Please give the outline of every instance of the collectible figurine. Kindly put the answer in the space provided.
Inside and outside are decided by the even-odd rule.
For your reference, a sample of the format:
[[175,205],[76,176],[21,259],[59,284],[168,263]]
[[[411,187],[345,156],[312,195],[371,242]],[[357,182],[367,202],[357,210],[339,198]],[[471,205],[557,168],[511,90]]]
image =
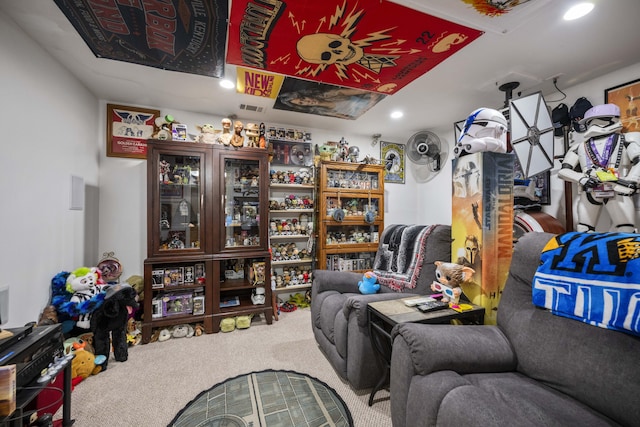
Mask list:
[[612,222],[611,231],[622,232],[635,232],[635,208],[632,196],[637,190],[640,179],[640,132],[621,133],[620,110],[616,104],[604,104],[592,107],[585,114],[580,123],[585,125],[586,129],[585,133],[579,136],[581,140],[573,144],[565,156],[560,170],[558,174],[561,179],[579,184],[577,232],[594,232],[603,207],[607,211]]
[[475,272],[472,268],[458,264],[446,262],[435,261],[436,269],[436,275],[437,283],[435,280],[430,287],[433,292],[441,292],[443,295],[442,301],[452,304],[458,304],[460,296],[462,292],[460,285],[464,282],[470,279]]
[[221,120],[222,129],[222,133],[218,135],[217,142],[227,146],[230,145],[232,136],[231,131],[231,127],[232,123],[230,119],[226,118],[225,118]]
[[234,124],[234,134],[231,138],[231,145],[237,148],[242,147],[243,147],[244,143],[244,137],[242,134],[243,129],[244,131],[244,126],[242,122],[238,121],[237,120]]
[[503,114],[496,110],[488,108],[479,108],[471,113],[465,121],[464,126],[454,148],[454,155],[458,157],[478,152],[496,152],[505,153],[507,149],[507,121]]

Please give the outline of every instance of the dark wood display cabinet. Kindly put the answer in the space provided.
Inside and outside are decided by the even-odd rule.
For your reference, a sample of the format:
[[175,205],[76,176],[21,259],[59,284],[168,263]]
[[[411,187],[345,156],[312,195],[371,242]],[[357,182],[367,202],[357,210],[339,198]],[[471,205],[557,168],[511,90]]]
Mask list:
[[384,187],[383,166],[344,162],[322,161],[320,165],[318,200],[318,212],[319,232],[317,240],[319,269],[346,271],[371,271],[378,246],[378,241],[384,227]]
[[267,324],[272,324],[271,291],[268,281],[270,262],[268,239],[268,153],[263,148],[236,148],[220,145],[150,140],[148,144],[147,202],[148,206],[147,226],[148,246],[144,269],[145,291],[143,329],[143,343],[149,342],[153,329],[188,323],[201,323],[206,333],[218,332],[220,319],[242,315],[264,314]]

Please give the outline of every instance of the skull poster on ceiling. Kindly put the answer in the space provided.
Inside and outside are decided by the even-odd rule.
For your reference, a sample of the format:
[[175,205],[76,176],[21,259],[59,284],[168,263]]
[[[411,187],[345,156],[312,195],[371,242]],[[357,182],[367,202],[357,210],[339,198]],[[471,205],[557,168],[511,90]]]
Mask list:
[[451,22],[384,0],[365,2],[353,0],[340,0],[283,2],[278,0],[233,0],[232,5],[228,38],[227,63],[254,68],[309,80],[388,94],[394,93],[479,37],[483,32]]

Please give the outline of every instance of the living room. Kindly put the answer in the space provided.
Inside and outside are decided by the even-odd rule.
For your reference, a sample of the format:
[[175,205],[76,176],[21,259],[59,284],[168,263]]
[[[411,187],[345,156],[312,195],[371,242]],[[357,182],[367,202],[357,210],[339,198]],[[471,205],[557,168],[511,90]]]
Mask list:
[[[235,108],[229,105],[209,113],[174,107],[170,98],[160,104],[151,101],[151,94],[136,91],[137,83],[124,80],[119,82],[122,92],[136,92],[135,103],[120,97],[99,97],[21,28],[19,8],[14,16],[8,10],[10,1],[2,4],[0,48],[6,60],[0,70],[4,83],[0,102],[14,141],[7,141],[2,163],[12,186],[2,214],[3,234],[12,245],[4,251],[2,284],[10,285],[9,323],[3,327],[14,327],[36,320],[49,301],[51,278],[60,271],[96,262],[104,252],[114,252],[124,266],[124,277],[141,273],[147,250],[146,161],[106,157],[106,103],[126,103],[159,110],[164,114],[171,114],[190,129],[205,123],[217,124]],[[438,175],[427,183],[418,183],[409,169],[404,184],[388,184],[385,193],[385,224],[451,224],[451,165],[449,160]],[[383,133],[383,140],[405,143],[414,132],[425,128],[394,123],[384,133],[373,127],[359,128],[358,122],[296,114],[303,117],[299,125],[312,134],[315,143],[345,139],[361,149],[361,156],[380,157],[379,145],[372,145],[372,134]],[[603,62],[601,66],[611,71],[577,84],[558,78],[569,107],[580,97],[587,97],[594,105],[604,103],[604,90],[638,79],[640,64],[632,51],[617,51],[620,59],[627,58],[624,66]],[[454,139],[453,123],[463,119],[476,108],[484,105],[459,99],[460,106],[443,121],[427,125],[451,145]],[[556,176],[560,165],[556,160],[551,175],[550,203],[543,211],[564,222],[565,212],[563,197],[564,182]],[[85,188],[84,210],[69,210],[71,175],[83,177]],[[590,28],[605,28],[612,49],[617,49],[615,41],[629,38],[624,25],[598,23]],[[136,396],[122,396],[112,412],[136,411]],[[502,106],[505,94],[492,86],[485,102],[496,107]],[[57,43],[83,43],[76,34],[71,42],[72,27],[67,22]],[[237,357],[246,359],[236,373],[262,368],[252,364],[246,349]],[[551,106],[561,96],[547,81],[544,94]],[[162,92],[163,71],[151,69],[148,77],[157,82],[157,91]],[[549,53],[561,64],[571,54],[570,45],[562,54],[555,49]],[[48,13],[56,12],[55,22],[64,22],[64,17],[53,4],[45,6]],[[304,370],[296,363],[283,362],[273,368]],[[123,63],[131,74],[140,73],[143,67]],[[169,422],[176,410],[156,420],[161,424]],[[563,153],[561,138],[556,138],[556,156]],[[111,372],[128,368],[125,363],[111,365]],[[267,337],[281,326],[257,326],[268,331]],[[168,373],[166,382],[157,387],[167,387],[176,383]],[[598,230],[608,229],[607,218],[602,218]],[[160,344],[146,346],[153,352],[162,352]],[[93,55],[85,48],[75,53],[79,56]],[[126,372],[135,381],[144,381],[138,374]],[[586,59],[570,57],[572,62],[588,64]],[[288,126],[296,123],[284,121],[268,124]],[[198,384],[197,389],[202,390],[214,384]],[[233,340],[231,335],[208,338]],[[431,72],[443,74],[448,72],[437,67]],[[310,326],[305,340],[312,342]],[[393,95],[378,106],[389,105]],[[18,139],[17,130],[28,132]],[[563,72],[559,64],[558,69],[547,76]],[[253,119],[237,111],[239,118]],[[22,164],[28,164],[28,174],[22,170]],[[179,408],[191,399],[184,397]],[[19,271],[31,271],[27,278]],[[100,64],[91,72],[99,74]],[[185,358],[191,356],[178,353],[176,357]],[[465,86],[462,81],[450,84]],[[177,341],[167,345],[179,347]],[[584,65],[585,70],[597,67]],[[376,403],[373,410],[384,405]]]

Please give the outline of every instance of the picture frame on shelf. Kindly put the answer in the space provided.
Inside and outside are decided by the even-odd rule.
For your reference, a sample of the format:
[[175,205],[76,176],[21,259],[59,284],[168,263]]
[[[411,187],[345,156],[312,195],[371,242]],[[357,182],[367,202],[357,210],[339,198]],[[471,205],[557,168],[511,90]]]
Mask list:
[[380,145],[381,155],[381,161],[385,167],[384,170],[384,179],[385,183],[390,183],[405,184],[405,178],[406,154],[406,148],[405,144],[381,141]]
[[605,103],[612,103],[616,105],[620,108],[620,122],[623,124],[622,133],[640,131],[640,78],[632,81],[606,89],[604,92],[604,97]]
[[107,135],[106,139],[107,143],[107,156],[140,159],[146,159],[147,155],[147,139],[151,138],[155,129],[155,119],[161,115],[159,110],[145,108],[111,104],[107,104]]

